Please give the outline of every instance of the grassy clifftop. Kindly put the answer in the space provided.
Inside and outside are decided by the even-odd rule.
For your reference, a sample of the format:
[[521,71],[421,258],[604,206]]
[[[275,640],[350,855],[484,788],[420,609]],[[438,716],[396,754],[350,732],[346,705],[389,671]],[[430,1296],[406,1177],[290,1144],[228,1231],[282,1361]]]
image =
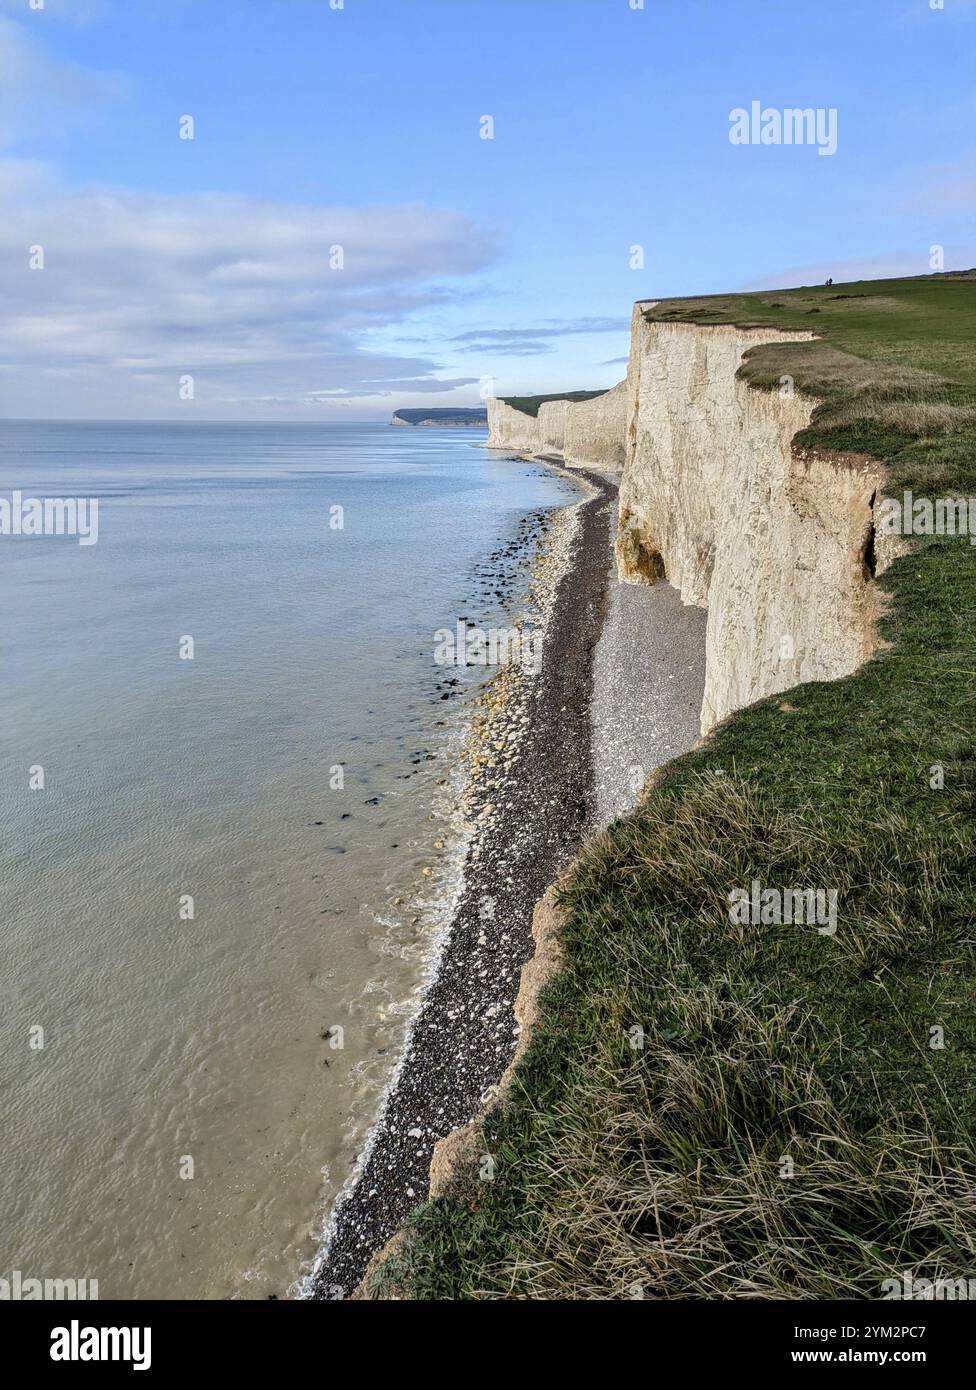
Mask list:
[[954,274],[744,295],[662,301],[644,314],[649,320],[700,324],[734,323],[743,327],[781,328],[817,334],[815,341],[765,345],[749,354],[741,372],[757,388],[778,389],[783,375],[792,377],[797,388],[820,398],[823,403],[811,427],[798,442],[840,449],[859,448],[886,457],[927,432],[951,431],[976,424],[976,270]]
[[568,392],[529,396],[509,397],[502,398],[508,406],[532,417],[537,417],[540,406],[545,403],[555,401],[568,401],[574,403],[585,401],[606,394],[606,389],[601,390]]
[[[493,1181],[478,1161],[460,1170],[450,1194],[416,1212],[400,1252],[379,1278],[415,1298],[881,1298],[888,1279],[971,1277],[976,1265],[976,553],[967,536],[919,536],[878,582],[889,596],[882,651],[856,675],[839,682],[806,685],[740,712],[701,749],[669,765],[640,806],[581,854],[567,892],[566,969],[544,992],[541,1017],[506,1106],[486,1120],[483,1148],[494,1157]],[[741,371],[757,388],[780,389],[784,375],[823,400],[801,442],[821,449],[868,450],[888,463],[889,495],[976,496],[976,276],[970,274],[660,303],[648,313],[666,321],[775,325],[817,331],[818,342],[764,345],[750,353]],[[837,889],[837,931],[729,922],[728,890],[752,882]]]

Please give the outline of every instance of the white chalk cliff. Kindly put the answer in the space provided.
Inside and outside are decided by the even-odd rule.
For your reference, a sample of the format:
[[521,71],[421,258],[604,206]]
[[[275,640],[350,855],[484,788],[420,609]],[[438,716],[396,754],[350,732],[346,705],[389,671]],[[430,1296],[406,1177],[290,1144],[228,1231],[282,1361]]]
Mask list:
[[707,608],[706,675],[700,727],[704,733],[736,709],[806,681],[838,678],[856,670],[874,649],[878,596],[873,580],[898,552],[893,543],[875,539],[874,514],[883,490],[885,470],[877,460],[794,449],[794,436],[808,425],[817,401],[793,391],[758,391],[736,376],[745,352],[756,345],[814,334],[648,321],[640,303],[635,307],[628,379],[606,395],[581,404],[544,403],[536,421],[501,402],[489,402],[489,445],[535,454],[554,453],[571,462],[622,468],[617,553],[619,578],[632,583],[670,582],[685,602]]
[[628,422],[631,414],[631,397],[628,379],[603,394],[583,402],[555,401],[542,403],[536,418],[513,408],[502,400],[490,399],[488,403],[489,447],[529,454],[556,454],[569,463],[586,464],[617,470],[622,468],[625,460]]
[[833,679],[853,672],[873,651],[878,600],[873,578],[893,557],[894,547],[874,546],[874,511],[884,485],[884,468],[877,460],[820,454],[793,448],[793,437],[808,425],[817,402],[789,389],[771,392],[754,389],[736,375],[745,352],[758,344],[814,336],[770,330],[651,322],[638,304],[634,312],[632,350],[633,406],[621,489],[617,553],[620,578],[632,582],[654,582],[663,575],[687,603],[707,607],[706,674],[701,723],[703,733],[738,708],[806,681]]

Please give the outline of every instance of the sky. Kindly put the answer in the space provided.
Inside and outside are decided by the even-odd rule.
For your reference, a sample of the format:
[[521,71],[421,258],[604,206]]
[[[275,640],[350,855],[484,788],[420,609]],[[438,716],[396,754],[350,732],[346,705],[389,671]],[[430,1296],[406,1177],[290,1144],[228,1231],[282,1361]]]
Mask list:
[[[401,406],[470,406],[486,396],[608,387],[624,376],[634,300],[930,271],[935,246],[948,270],[976,266],[976,0],[598,0],[0,0],[0,417],[311,420],[384,418]],[[835,123],[836,150],[820,143],[733,143],[733,111],[812,109]]]

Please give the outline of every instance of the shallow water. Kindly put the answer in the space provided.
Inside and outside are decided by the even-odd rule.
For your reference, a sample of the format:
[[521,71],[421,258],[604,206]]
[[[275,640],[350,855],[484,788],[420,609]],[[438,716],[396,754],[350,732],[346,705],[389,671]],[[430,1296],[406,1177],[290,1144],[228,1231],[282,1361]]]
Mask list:
[[[324,1216],[349,1172],[389,1076],[439,922],[410,896],[422,869],[445,855],[449,768],[470,681],[433,665],[433,633],[463,615],[484,623],[499,615],[496,583],[475,579],[490,552],[514,538],[524,513],[571,500],[572,486],[540,468],[498,458],[475,446],[482,432],[361,425],[179,425],[0,423],[0,494],[99,496],[99,543],[80,547],[72,537],[0,537],[4,621],[0,645],[3,951],[0,991],[0,1276],[97,1277],[101,1297],[262,1297],[285,1294],[314,1252]],[[44,789],[29,790],[29,768],[44,766]],[[193,660],[180,660],[180,640],[193,637]],[[193,896],[193,920],[180,917],[183,895]],[[334,506],[343,508],[343,529],[329,527]]]

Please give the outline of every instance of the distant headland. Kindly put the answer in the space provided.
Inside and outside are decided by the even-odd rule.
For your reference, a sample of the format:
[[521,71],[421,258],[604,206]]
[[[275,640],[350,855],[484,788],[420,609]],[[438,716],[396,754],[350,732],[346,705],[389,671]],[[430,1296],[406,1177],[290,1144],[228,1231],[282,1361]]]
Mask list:
[[472,407],[470,408],[408,408],[396,410],[393,414],[390,424],[398,426],[482,427],[487,429],[487,407]]

